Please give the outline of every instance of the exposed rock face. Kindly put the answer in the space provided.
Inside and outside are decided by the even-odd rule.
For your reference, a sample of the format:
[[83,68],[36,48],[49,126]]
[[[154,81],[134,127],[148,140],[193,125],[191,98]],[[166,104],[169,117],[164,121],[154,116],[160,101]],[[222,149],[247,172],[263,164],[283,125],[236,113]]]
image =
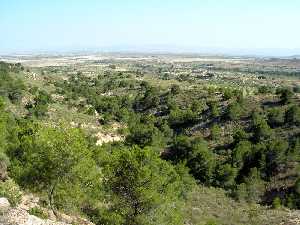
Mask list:
[[44,209],[47,213],[49,215],[49,219],[42,219],[35,216],[29,214],[29,210],[33,208],[38,207],[39,198],[31,194],[23,196],[20,204],[16,208],[12,208],[9,202],[6,198],[0,198],[0,225],[69,225],[73,224],[84,225],[95,225],[83,218],[70,216],[63,214],[58,213],[60,222],[59,220],[58,222],[54,215],[50,216],[51,212],[47,212],[47,209]]
[[11,208],[9,202],[6,198],[0,198],[0,225],[70,225],[62,222],[58,222],[50,220],[44,220],[32,215],[31,215],[22,207]]
[[7,213],[10,208],[10,204],[8,200],[5,198],[0,198],[0,215],[6,213]]

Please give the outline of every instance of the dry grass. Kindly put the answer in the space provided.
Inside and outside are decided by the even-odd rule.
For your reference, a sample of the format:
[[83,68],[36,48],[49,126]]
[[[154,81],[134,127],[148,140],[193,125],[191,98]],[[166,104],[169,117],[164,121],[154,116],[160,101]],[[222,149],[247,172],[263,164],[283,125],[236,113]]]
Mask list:
[[186,219],[186,224],[193,225],[204,225],[210,222],[220,225],[271,225],[288,224],[293,225],[299,224],[292,221],[297,221],[300,216],[299,212],[294,211],[292,215],[287,209],[274,210],[255,204],[251,204],[244,202],[238,202],[226,196],[225,190],[220,189],[203,187],[199,186],[189,196],[185,207]]

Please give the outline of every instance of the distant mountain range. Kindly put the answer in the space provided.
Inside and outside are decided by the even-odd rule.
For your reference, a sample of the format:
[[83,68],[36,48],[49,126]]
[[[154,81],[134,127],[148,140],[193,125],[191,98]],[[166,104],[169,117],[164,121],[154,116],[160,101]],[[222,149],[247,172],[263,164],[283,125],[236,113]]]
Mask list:
[[183,46],[179,46],[164,44],[159,44],[157,45],[139,45],[135,46],[127,45],[119,45],[99,47],[100,46],[90,47],[63,47],[50,49],[38,50],[25,50],[17,51],[17,50],[9,52],[7,51],[3,52],[2,53],[0,49],[0,55],[33,54],[50,54],[48,55],[57,54],[84,54],[107,53],[140,53],[157,54],[161,53],[182,54],[213,55],[224,56],[235,56],[258,57],[273,57],[288,58],[290,59],[295,58],[300,59],[300,49],[298,48],[293,49],[273,48],[236,48],[214,47],[203,47]]

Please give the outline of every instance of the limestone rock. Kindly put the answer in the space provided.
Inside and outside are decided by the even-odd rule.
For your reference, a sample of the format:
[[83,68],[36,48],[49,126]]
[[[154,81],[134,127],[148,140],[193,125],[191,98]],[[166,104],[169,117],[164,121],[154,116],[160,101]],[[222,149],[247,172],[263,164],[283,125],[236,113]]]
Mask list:
[[0,198],[0,214],[6,213],[10,208],[10,204],[8,200],[5,198]]

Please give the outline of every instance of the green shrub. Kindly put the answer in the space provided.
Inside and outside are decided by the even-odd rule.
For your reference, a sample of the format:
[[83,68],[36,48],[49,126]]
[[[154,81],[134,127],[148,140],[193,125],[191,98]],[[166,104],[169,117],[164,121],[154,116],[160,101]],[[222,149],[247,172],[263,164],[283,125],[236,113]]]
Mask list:
[[298,93],[300,93],[300,85],[297,85],[293,87],[293,92]]
[[300,123],[300,107],[296,105],[291,105],[293,106],[290,106],[286,112],[285,116],[285,120],[287,123],[299,125]]
[[208,104],[211,114],[212,118],[216,118],[220,116],[220,110],[218,106],[218,103],[216,102],[212,102],[208,103]]
[[285,119],[285,113],[283,109],[279,108],[274,108],[270,110],[268,114],[268,123],[273,127],[278,126],[283,124]]
[[278,89],[277,93],[280,94],[280,102],[283,104],[291,103],[292,99],[292,98],[294,94],[289,88],[283,88],[279,90]]
[[216,169],[216,173],[215,177],[216,181],[215,182],[217,186],[225,188],[230,188],[234,186],[235,184],[235,180],[238,171],[237,168],[233,167],[229,164],[225,164],[223,165],[218,165]]
[[234,104],[230,104],[227,109],[226,113],[226,117],[231,120],[237,120],[241,117],[243,113],[243,109],[240,104],[236,103],[232,103]]
[[281,199],[279,197],[275,197],[273,200],[272,204],[272,208],[275,209],[279,209],[281,206]]
[[245,182],[237,186],[236,195],[237,199],[241,200],[245,200],[245,201],[254,203],[255,202],[260,202],[263,195],[265,191],[265,185],[263,181],[261,180],[259,172],[257,168],[253,168],[250,170],[250,174],[245,180]]
[[33,207],[35,208],[31,208],[29,211],[29,214],[32,215],[33,215],[39,218],[44,219],[48,219],[48,214],[44,212],[41,208],[37,207]]
[[216,140],[221,136],[222,130],[219,125],[215,124],[211,127],[211,134],[210,136],[212,140]]
[[269,126],[263,115],[259,114],[258,112],[254,112],[252,115],[252,121],[253,137],[256,142],[257,142],[269,139],[273,134],[273,131]]
[[176,95],[180,93],[180,86],[175,84],[171,86],[171,90],[170,91],[172,95]]
[[272,87],[268,86],[260,86],[258,89],[258,93],[261,94],[266,94],[274,92],[273,91]]
[[160,159],[158,155],[151,149],[141,149],[136,147],[129,149],[119,149],[111,154],[110,163],[106,166],[104,171],[107,178],[104,184],[109,192],[106,199],[110,203],[107,210],[107,215],[101,214],[103,220],[100,224],[117,224],[130,225],[137,224],[141,225],[146,224],[182,224],[182,217],[180,207],[182,203],[180,200],[184,186],[181,182],[181,178],[172,165]]
[[216,223],[214,220],[210,220],[206,222],[205,225],[217,225],[217,221]]
[[8,199],[12,206],[15,206],[20,202],[21,198],[21,192],[19,187],[13,180],[9,179],[4,182],[0,182],[0,197],[4,197]]

